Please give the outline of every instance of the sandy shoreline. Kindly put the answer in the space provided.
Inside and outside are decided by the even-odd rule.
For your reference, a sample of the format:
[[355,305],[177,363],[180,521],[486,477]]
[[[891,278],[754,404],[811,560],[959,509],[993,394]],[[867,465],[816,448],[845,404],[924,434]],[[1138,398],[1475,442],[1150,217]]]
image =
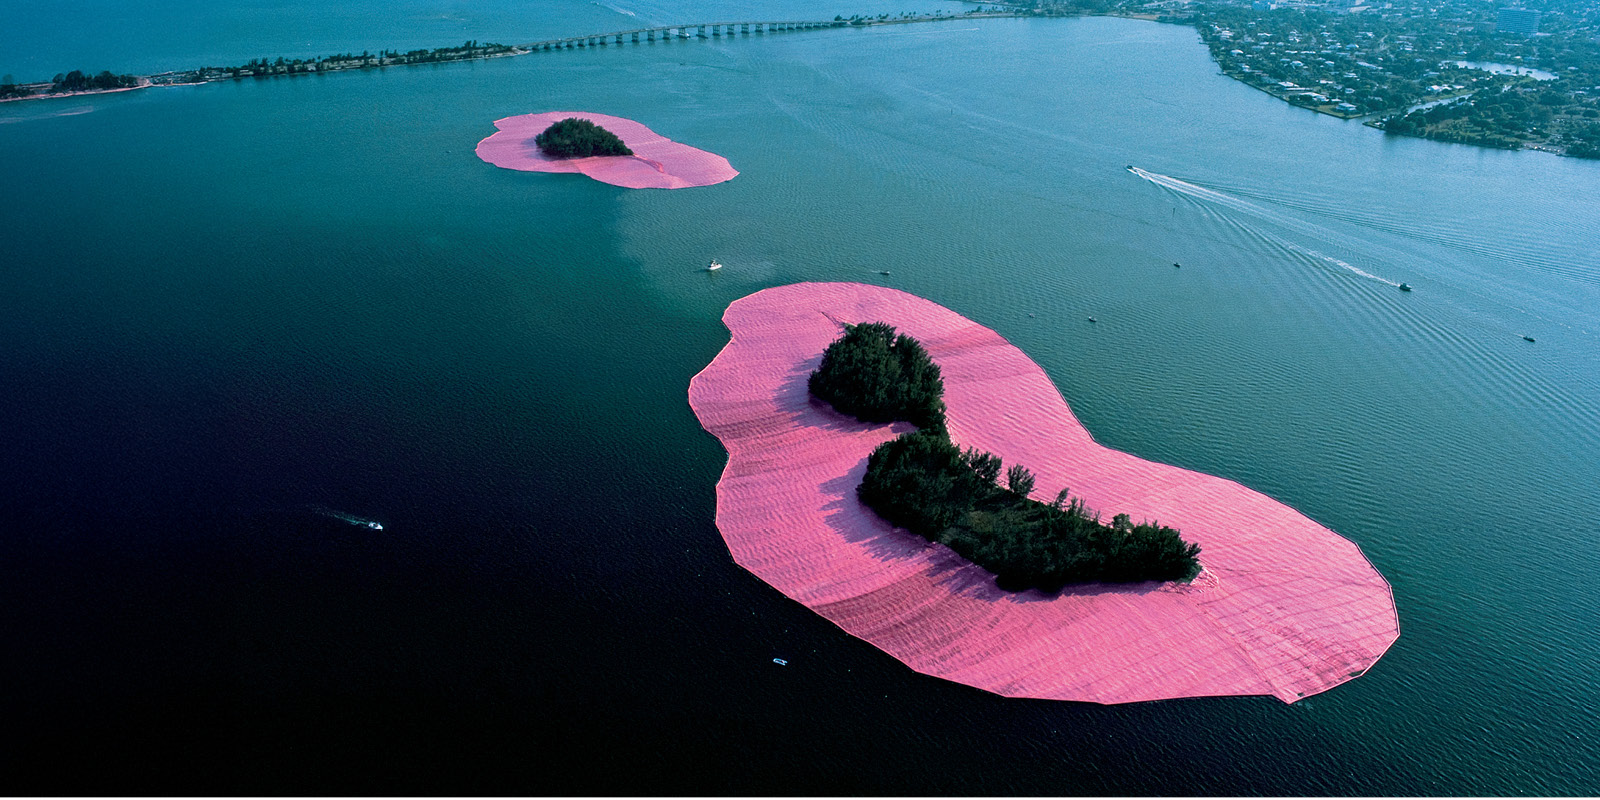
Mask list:
[[154,85],[146,80],[135,86],[112,89],[99,89],[60,93],[35,94],[20,97],[0,98],[0,103],[20,101],[58,99],[119,93],[134,91],[150,88]]
[[[1280,502],[1231,481],[1145,460],[1098,445],[1076,419],[1044,371],[998,334],[929,301],[879,286],[812,283],[768,289],[734,302],[724,315],[732,340],[690,384],[689,402],[704,427],[720,439],[731,455],[717,488],[717,524],[736,562],[784,593],[920,672],[1009,696],[1115,703],[1194,696],[1271,695],[1288,702],[1327,690],[1369,669],[1399,635],[1391,589],[1354,544]],[[910,425],[875,426],[857,422],[809,400],[804,380],[839,330],[834,322],[886,321],[923,342],[944,373],[952,439],[1027,466],[1039,477],[1035,497],[1049,499],[1065,485],[1108,518],[1119,512],[1172,525],[1202,546],[1203,574],[1192,584],[1079,585],[1056,595],[1000,592],[989,575],[948,550],[886,525],[854,498],[868,452]]]

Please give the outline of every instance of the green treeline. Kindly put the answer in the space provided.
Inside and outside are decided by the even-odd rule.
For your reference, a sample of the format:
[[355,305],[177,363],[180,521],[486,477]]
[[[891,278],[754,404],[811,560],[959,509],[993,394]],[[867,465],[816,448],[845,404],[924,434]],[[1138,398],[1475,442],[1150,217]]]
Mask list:
[[545,154],[557,158],[569,158],[595,156],[630,156],[634,153],[613,133],[587,120],[575,118],[566,118],[553,124],[535,137],[535,143]]
[[1574,143],[1567,148],[1567,155],[1584,158],[1600,159],[1600,124],[1592,124],[1572,136]]
[[883,323],[864,323],[845,327],[845,334],[826,349],[820,366],[808,380],[809,391],[841,412],[854,416],[863,421],[879,423],[906,420],[923,428],[944,430],[943,386],[940,371],[919,343],[904,334],[896,336],[894,327]]
[[89,91],[103,91],[137,86],[139,82],[137,76],[125,74],[119,75],[106,71],[91,75],[78,70],[74,70],[68,73],[56,75],[46,89],[43,84],[26,85],[13,82],[8,74],[4,82],[0,82],[0,99],[32,96],[41,92],[48,94]]
[[1064,488],[1049,505],[1028,498],[1036,482],[1030,471],[1018,464],[1005,471],[1005,488],[999,486],[1003,466],[1001,458],[972,448],[963,451],[951,441],[946,430],[940,372],[920,344],[881,322],[846,327],[845,335],[829,347],[809,382],[814,395],[866,421],[910,420],[924,427],[878,446],[869,458],[866,474],[857,491],[860,500],[887,521],[944,545],[996,575],[998,587],[1012,592],[1032,588],[1055,592],[1068,584],[1093,581],[1119,582],[1189,580],[1199,572],[1198,546],[1184,542],[1175,529],[1152,523],[1133,524],[1127,515],[1119,515],[1108,525]]
[[[1418,136],[1445,141],[1518,150],[1527,138],[1527,132],[1545,130],[1552,125],[1565,100],[1564,96],[1552,89],[1535,92],[1504,88],[1497,91],[1484,91],[1458,102],[1446,103],[1388,118],[1383,123],[1384,130],[1391,134]],[[1570,113],[1562,128],[1567,155],[1593,158],[1600,155],[1600,121],[1600,109],[1565,109]]]
[[52,92],[61,92],[105,90],[137,86],[137,78],[132,75],[115,75],[107,70],[92,76],[75,70],[68,73],[56,75],[52,82]]
[[265,58],[253,59],[241,66],[222,68],[207,67],[170,75],[176,82],[195,82],[225,78],[264,77],[380,67],[465,60],[514,53],[514,48],[494,43],[480,43],[475,40],[467,40],[461,46],[411,50],[403,53],[397,50],[385,49],[376,54],[366,51],[358,55],[350,53],[307,59]]

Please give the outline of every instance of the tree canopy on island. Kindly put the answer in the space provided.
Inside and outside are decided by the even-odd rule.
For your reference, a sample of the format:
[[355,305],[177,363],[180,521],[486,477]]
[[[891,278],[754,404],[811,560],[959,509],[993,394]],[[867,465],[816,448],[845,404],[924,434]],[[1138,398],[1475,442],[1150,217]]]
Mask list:
[[920,343],[883,322],[846,326],[844,335],[826,349],[820,366],[809,378],[810,392],[842,412],[870,422],[910,421],[923,428],[881,444],[869,457],[867,472],[857,491],[860,500],[886,521],[946,546],[995,575],[999,587],[1010,592],[1033,588],[1056,592],[1069,583],[1092,582],[1189,581],[1199,572],[1198,545],[1183,542],[1177,530],[1154,523],[1133,524],[1127,514],[1117,515],[1109,526],[1064,488],[1049,505],[1029,498],[1036,479],[1022,464],[1005,470],[1006,487],[999,486],[1003,466],[1001,458],[969,447],[964,451],[951,441],[945,426],[940,370]]
[[535,137],[535,144],[547,155],[558,158],[572,158],[594,156],[628,156],[634,153],[615,134],[587,120],[575,118],[566,118],[555,123]]
[[1087,582],[1189,581],[1199,572],[1198,545],[1184,542],[1175,529],[1154,523],[1134,524],[1126,514],[1118,515],[1109,526],[1101,523],[1098,515],[1064,490],[1049,505],[1026,497],[1035,480],[1027,469],[1017,464],[1008,469],[1006,489],[994,482],[1002,463],[998,457],[968,447],[964,452],[939,431],[915,431],[881,444],[869,457],[867,472],[857,492],[862,502],[891,523],[948,546],[962,556],[996,575],[998,587],[1012,592],[1032,588],[1053,592],[1068,584]]
[[867,422],[909,421],[923,428],[943,430],[944,426],[943,384],[939,369],[917,341],[903,334],[897,336],[892,326],[880,322],[845,326],[845,334],[825,350],[820,367],[808,378],[809,391],[841,412]]

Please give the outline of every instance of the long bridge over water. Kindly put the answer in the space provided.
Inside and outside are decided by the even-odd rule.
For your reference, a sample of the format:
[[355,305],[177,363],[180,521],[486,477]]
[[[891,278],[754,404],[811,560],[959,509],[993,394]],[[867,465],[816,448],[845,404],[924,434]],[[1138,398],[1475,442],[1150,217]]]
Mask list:
[[49,93],[50,82],[22,85],[36,91],[24,99],[39,99],[77,94],[95,94],[156,86],[189,85],[221,80],[239,80],[247,77],[264,78],[359,69],[460,61],[519,55],[533,52],[688,39],[705,39],[833,28],[846,28],[983,18],[1031,16],[1019,11],[968,12],[957,16],[941,13],[892,17],[797,21],[753,21],[711,22],[656,26],[546,40],[513,45],[486,45],[413,52],[355,56],[336,56],[287,62],[282,58],[270,65],[265,58],[240,67],[205,67],[137,76],[137,86],[87,92]]
[[515,45],[518,50],[530,51],[580,48],[648,42],[682,39],[706,39],[717,37],[772,33],[783,31],[806,30],[852,26],[851,20],[829,20],[825,21],[747,21],[699,23],[650,27],[533,42]]

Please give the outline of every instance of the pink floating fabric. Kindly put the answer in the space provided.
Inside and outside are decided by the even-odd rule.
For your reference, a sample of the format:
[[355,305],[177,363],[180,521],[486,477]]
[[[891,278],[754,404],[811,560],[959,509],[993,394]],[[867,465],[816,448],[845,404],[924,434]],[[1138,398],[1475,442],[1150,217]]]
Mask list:
[[[495,121],[498,132],[482,140],[476,148],[477,155],[485,161],[503,168],[527,171],[562,173],[581,173],[599,181],[628,188],[656,188],[675,189],[710,185],[727,181],[738,175],[726,158],[664,138],[642,124],[623,118],[588,112],[547,112],[509,117]],[[533,140],[553,123],[567,118],[586,119],[614,133],[634,152],[634,156],[616,156],[557,159],[545,156]]]
[[[1198,696],[1270,694],[1288,703],[1326,690],[1366,671],[1399,636],[1392,589],[1354,544],[1278,501],[1231,481],[1145,460],[1095,444],[1042,369],[998,334],[930,301],[895,290],[858,284],[806,283],[764,290],[734,302],[723,315],[732,340],[690,384],[689,402],[702,424],[731,454],[717,489],[717,524],[737,562],[782,592],[918,671],[1008,696],[1114,703]],[[844,323],[884,321],[921,341],[943,371],[951,437],[1032,469],[1038,479],[1034,497],[1049,500],[1066,485],[1107,519],[1118,513],[1168,524],[1201,545],[1202,574],[1191,584],[1081,585],[1057,594],[1002,592],[989,574],[948,550],[886,523],[856,500],[870,450],[911,426],[863,424],[809,398],[805,380]]]

